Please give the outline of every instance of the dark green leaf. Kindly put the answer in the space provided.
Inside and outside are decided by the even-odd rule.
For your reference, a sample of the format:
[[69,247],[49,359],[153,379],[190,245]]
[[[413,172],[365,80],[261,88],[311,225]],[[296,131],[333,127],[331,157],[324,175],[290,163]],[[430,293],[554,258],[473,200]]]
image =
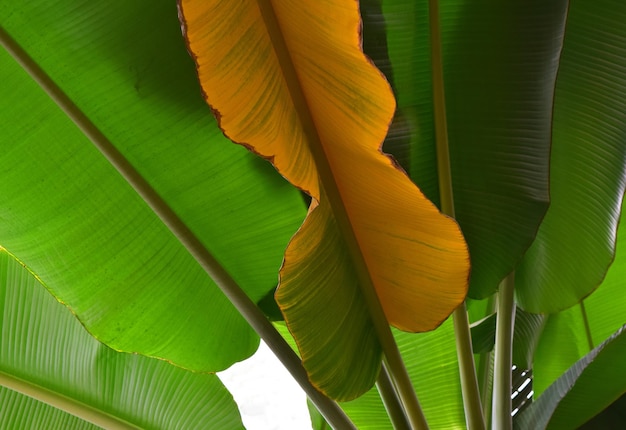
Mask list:
[[494,313],[476,322],[471,325],[472,349],[474,354],[481,354],[487,352],[492,351],[494,346],[495,341],[496,319],[497,314]]
[[[566,310],[549,316],[534,357],[534,387],[536,395],[540,394],[555,380],[575,362],[589,352],[590,348],[586,333],[587,328],[583,316],[581,306],[577,305]],[[588,327],[594,345],[598,345],[623,325],[626,312],[626,295],[624,291],[626,284],[626,229],[623,225],[626,214],[623,210],[621,224],[618,230],[617,246],[615,259],[600,287],[584,301],[588,322]]]
[[565,429],[573,429],[582,424],[609,405],[626,391],[626,367],[622,366],[626,359],[626,324],[606,341],[578,361],[557,380],[515,420],[515,427],[520,430]]
[[[442,2],[441,15],[450,146],[456,215],[468,242],[472,261],[470,297],[484,298],[495,292],[500,281],[515,267],[534,238],[548,203],[548,173],[551,135],[553,91],[565,21],[567,2],[519,1],[503,3],[496,0],[466,1],[459,0]],[[397,0],[384,2],[383,6],[388,34],[388,49],[399,107],[406,118],[407,132],[411,138],[411,176],[431,200],[438,201],[437,180],[432,123],[432,98],[430,84],[429,43],[426,2]]]
[[551,204],[533,245],[516,271],[516,296],[521,307],[532,312],[556,312],[574,305],[600,285],[614,256],[616,233],[621,203],[626,185],[626,58],[626,3],[618,0],[604,0],[591,2],[571,2],[568,14],[567,29],[560,63],[554,103],[553,141],[550,184]]

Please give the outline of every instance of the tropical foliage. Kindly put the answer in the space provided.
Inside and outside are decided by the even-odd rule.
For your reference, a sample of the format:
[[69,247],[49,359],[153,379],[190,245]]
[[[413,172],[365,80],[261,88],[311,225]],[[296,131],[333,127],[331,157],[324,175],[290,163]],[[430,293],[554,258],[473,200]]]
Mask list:
[[[626,179],[626,10],[621,1],[473,1],[345,0],[228,2],[181,0],[178,14],[174,2],[7,1],[0,4],[0,80],[2,84],[0,154],[0,419],[1,428],[52,426],[67,428],[243,428],[236,406],[214,373],[252,355],[262,336],[308,393],[315,426],[368,429],[409,428],[577,428],[626,392],[625,335],[626,234],[619,224]],[[511,417],[511,364],[533,371],[533,405]]]

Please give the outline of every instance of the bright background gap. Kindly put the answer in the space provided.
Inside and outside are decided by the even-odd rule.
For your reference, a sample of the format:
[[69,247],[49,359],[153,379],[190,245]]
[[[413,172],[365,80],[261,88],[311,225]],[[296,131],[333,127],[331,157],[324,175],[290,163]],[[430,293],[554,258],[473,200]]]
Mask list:
[[265,343],[261,342],[258,350],[253,356],[246,360],[235,364],[225,371],[218,373],[218,376],[233,396],[239,407],[243,422],[247,430],[311,430],[312,426],[306,404],[306,395]]

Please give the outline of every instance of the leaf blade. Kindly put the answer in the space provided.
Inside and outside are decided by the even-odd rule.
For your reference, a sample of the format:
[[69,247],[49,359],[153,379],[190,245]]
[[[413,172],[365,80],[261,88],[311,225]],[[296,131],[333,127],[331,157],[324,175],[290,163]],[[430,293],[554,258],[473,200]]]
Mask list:
[[[500,281],[515,268],[532,242],[548,206],[548,177],[553,90],[565,20],[567,1],[503,4],[496,1],[472,2],[458,0],[441,2],[441,19],[446,102],[456,217],[468,242],[472,264],[469,297],[482,298],[494,293]],[[432,120],[430,62],[427,55],[422,55],[429,46],[426,4],[403,0],[385,1],[383,8],[387,25],[389,54],[400,108],[408,119],[411,151],[411,176],[433,201],[439,201]]]
[[624,30],[621,24],[626,17],[626,8],[619,2],[604,1],[591,7],[577,2],[569,7],[567,28],[556,87],[551,162],[551,189],[552,203],[535,241],[517,270],[517,298],[521,307],[531,312],[554,313],[574,305],[600,285],[614,257],[617,226],[620,215],[620,207],[626,187],[626,149],[623,144],[626,134],[624,118],[626,87]]
[[[252,354],[259,340],[212,283],[129,188],[62,115],[21,73],[2,51],[3,77],[14,91],[1,104],[12,125],[4,137],[18,143],[2,155],[2,166],[13,166],[2,187],[8,191],[2,205],[4,220],[0,242],[24,260],[64,302],[71,304],[96,336],[117,348],[166,358],[197,370],[220,370]],[[284,246],[305,213],[297,193],[241,149],[215,147],[224,140],[197,93],[197,87],[187,76],[194,73],[182,43],[174,5],[161,4],[153,8],[139,2],[109,6],[90,4],[69,14],[49,2],[31,2],[14,8],[5,3],[0,8],[2,24],[131,161],[200,238],[214,252],[255,301],[273,289]],[[38,28],[53,28],[49,38],[35,38]],[[140,28],[142,36],[129,43],[126,35]],[[34,246],[42,237],[47,248]],[[161,41],[159,50],[152,45],[152,40]],[[238,182],[239,174],[251,180]],[[150,144],[137,140],[142,135]],[[253,222],[249,214],[259,213]]]
[[[626,391],[626,374],[620,365],[626,356],[626,339],[624,325],[606,341],[575,363],[523,412],[516,421],[516,428],[522,429],[567,428],[576,428],[585,422],[610,404]],[[611,368],[611,372],[606,371]]]
[[[110,421],[95,421],[101,424],[115,422],[126,427],[155,428],[177,428],[212,427],[242,429],[240,417],[233,399],[215,375],[188,372],[163,361],[140,356],[115,352],[90,336],[68,310],[54,299],[30,273],[4,250],[0,250],[0,290],[2,297],[2,332],[10,331],[11,335],[3,336],[0,345],[0,366],[2,373],[25,381],[35,387],[40,387],[56,396],[67,397],[76,403],[77,407],[66,411],[77,413],[84,411],[83,417],[93,417],[89,410],[94,410]],[[20,401],[23,407],[8,409],[6,416],[27,423],[34,408],[42,414],[39,419],[46,423],[52,417],[57,417],[58,413],[36,405],[29,401]],[[10,393],[3,391],[2,402],[14,402],[18,400]]]
[[[379,148],[393,114],[394,102],[389,86],[361,52],[358,28],[360,23],[356,4],[337,0],[324,3],[249,1],[239,4],[236,11],[222,11],[218,4],[190,0],[181,2],[188,43],[197,63],[200,78],[207,100],[218,114],[222,127],[230,138],[273,160],[278,169],[298,187],[309,192],[316,201],[311,207],[310,216],[321,210],[336,221],[337,226],[329,229],[337,246],[346,246],[356,270],[346,268],[340,278],[352,278],[351,286],[373,283],[387,317],[393,325],[409,331],[429,330],[439,325],[464,298],[468,271],[467,250],[457,225],[439,212]],[[324,333],[338,330],[319,315],[327,312],[341,314],[344,303],[334,305],[332,311],[321,305],[321,298],[308,313],[309,331]],[[371,383],[380,363],[376,352],[367,365],[366,380],[350,393],[341,392],[343,400],[359,394]],[[334,220],[305,222],[298,235],[315,237],[311,225],[328,225]],[[293,313],[295,299],[281,304],[281,289],[296,285],[286,281],[278,289],[279,304]],[[280,278],[297,279],[286,270],[299,271],[286,259]],[[287,257],[300,262],[305,259],[294,257],[295,239],[287,250]],[[297,339],[307,337],[306,331],[297,332],[291,323],[292,333]],[[300,288],[309,288],[312,278],[300,280]],[[240,31],[237,36],[224,32],[226,28]],[[288,324],[297,318],[284,315]],[[313,247],[298,247],[314,253]],[[434,225],[438,227],[438,235],[433,234]],[[340,235],[347,245],[336,240]],[[337,248],[339,255],[345,255],[345,251]],[[223,24],[236,17],[240,20]],[[283,141],[292,145],[285,149]]]

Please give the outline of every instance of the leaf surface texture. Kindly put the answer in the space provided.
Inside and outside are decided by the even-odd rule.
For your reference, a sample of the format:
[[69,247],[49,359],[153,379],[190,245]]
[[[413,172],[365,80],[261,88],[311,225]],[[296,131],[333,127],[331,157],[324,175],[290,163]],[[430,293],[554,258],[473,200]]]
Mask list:
[[[389,322],[402,330],[423,331],[437,327],[464,298],[469,267],[466,246],[456,223],[440,214],[392,159],[379,151],[395,109],[394,98],[387,82],[363,54],[360,45],[358,5],[354,2],[338,0],[316,2],[249,0],[225,7],[224,3],[186,0],[180,3],[190,50],[196,60],[200,80],[207,99],[227,136],[269,159],[289,181],[315,198],[308,217],[287,250],[277,299],[300,349],[306,367],[331,368],[317,361],[342,362],[338,347],[333,358],[321,353],[325,336],[345,328],[332,322],[352,308],[343,321],[363,327],[368,325],[367,312],[353,302],[330,301],[320,291],[328,289],[351,288],[357,291],[360,275],[371,278]],[[352,341],[361,343],[353,349],[364,351],[370,358],[364,363],[361,381],[345,389],[338,383],[334,389],[319,380],[313,381],[327,393],[340,400],[355,397],[373,383],[380,361],[380,351],[366,329]],[[312,261],[320,254],[314,243],[335,244],[327,253],[341,257],[324,265]],[[357,253],[365,263],[365,276],[358,261],[353,265]],[[302,295],[310,296],[303,307]],[[306,332],[295,328],[300,324],[306,327]],[[349,373],[348,368],[331,370]],[[358,291],[344,296],[354,298]],[[307,333],[318,333],[315,339]],[[322,243],[316,239],[323,234]]]
[[67,308],[55,300],[26,268],[0,248],[0,380],[6,375],[23,380],[37,388],[31,391],[32,398],[0,386],[0,428],[99,428],[37,400],[41,389],[69,398],[81,405],[83,409],[90,408],[115,420],[141,428],[162,429],[215,428],[234,430],[244,429],[235,402],[215,374],[192,373],[163,361],[138,355],[117,352],[105,346],[89,335]]
[[[251,355],[258,345],[258,337],[208,276],[138,196],[67,117],[2,48],[0,52],[0,79],[3,83],[2,112],[4,124],[1,141],[0,244],[26,264],[60,301],[68,305],[92,334],[112,348],[166,359],[197,371],[219,371]],[[0,4],[0,21],[2,26],[134,166],[234,277],[255,302],[274,289],[285,245],[306,214],[300,196],[266,163],[229,143],[223,136],[199,94],[193,63],[188,57],[173,3],[140,2],[83,3],[73,10],[56,1],[10,2]]]

